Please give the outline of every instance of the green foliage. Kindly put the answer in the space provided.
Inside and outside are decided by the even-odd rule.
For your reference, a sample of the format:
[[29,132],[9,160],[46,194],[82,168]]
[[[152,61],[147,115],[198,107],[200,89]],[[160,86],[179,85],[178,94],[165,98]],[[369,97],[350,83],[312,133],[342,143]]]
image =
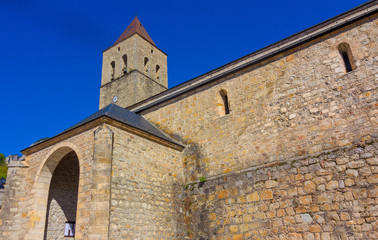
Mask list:
[[2,178],[2,177],[6,179],[7,175],[7,172],[8,168],[6,164],[2,165],[0,165],[0,178]]
[[199,182],[202,183],[206,182],[207,181],[205,177],[203,176],[202,175],[199,179]]
[[8,168],[5,162],[5,158],[4,154],[0,153],[0,178],[3,178],[1,177],[6,178],[7,176],[7,172]]
[[5,158],[4,154],[0,153],[0,164],[5,164]]

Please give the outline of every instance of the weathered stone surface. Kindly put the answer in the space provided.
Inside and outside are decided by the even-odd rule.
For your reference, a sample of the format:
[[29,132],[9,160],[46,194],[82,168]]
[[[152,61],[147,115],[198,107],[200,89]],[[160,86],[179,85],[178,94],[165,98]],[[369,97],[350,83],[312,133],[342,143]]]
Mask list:
[[[315,172],[307,173],[305,177],[294,172],[278,179],[276,185],[269,179],[251,184],[247,174],[241,173],[215,178],[206,182],[206,186],[194,185],[201,191],[186,190],[186,202],[191,202],[191,205],[186,205],[185,211],[192,219],[186,226],[198,235],[193,233],[192,240],[199,236],[232,238],[245,233],[244,228],[248,232],[253,232],[254,236],[261,239],[276,239],[279,229],[282,239],[332,239],[342,235],[346,229],[360,229],[348,232],[348,237],[352,236],[359,240],[376,234],[374,228],[375,224],[376,198],[378,193],[376,185],[377,175],[367,175],[359,174],[360,169],[367,173],[366,167],[370,169],[375,166],[365,164],[365,160],[352,159],[348,157],[349,152],[353,151],[353,147],[336,150],[333,154],[342,157],[337,158],[326,153],[319,154],[311,157],[316,161],[322,162],[322,167]],[[266,164],[258,167],[256,171],[261,174],[274,175],[275,171],[281,171],[277,164]],[[217,189],[215,194],[222,194],[227,189],[233,189],[237,186],[235,195],[228,194],[214,202],[211,197],[211,189]],[[342,172],[337,171],[339,159],[345,159],[342,164],[346,166],[346,170]],[[304,160],[296,160],[299,169],[307,166],[308,162]],[[221,233],[217,230],[219,225],[230,230]],[[364,167],[355,169],[355,162],[363,162]],[[361,187],[355,188],[355,182],[367,182]],[[268,225],[263,234],[256,229],[262,229],[262,225]],[[212,217],[206,219],[201,218],[202,212]],[[327,174],[317,174],[326,168]],[[377,148],[370,148],[371,153],[376,152]],[[237,201],[245,196],[246,201]],[[367,226],[361,229],[362,223]],[[201,228],[204,224],[208,228]],[[321,185],[325,188],[317,188]]]
[[[144,132],[134,132],[125,126],[111,126],[105,123],[101,129],[85,128],[71,136],[26,156],[25,165],[9,170],[11,182],[6,186],[4,206],[1,212],[0,231],[1,239],[43,239],[46,220],[54,217],[46,212],[51,178],[55,168],[68,153],[74,151],[78,156],[80,172],[76,216],[76,239],[207,239],[211,240],[226,239],[373,239],[377,237],[377,153],[378,149],[376,129],[378,122],[377,97],[377,15],[366,15],[352,23],[325,33],[321,37],[296,45],[284,52],[270,56],[264,60],[234,72],[236,68],[261,56],[249,55],[194,80],[203,83],[214,76],[214,81],[172,98],[170,90],[131,108],[141,107],[137,112],[160,128],[163,132],[184,143],[185,149],[181,152],[144,138]],[[144,68],[142,58],[136,58],[135,69],[124,74],[118,61],[123,57],[123,52],[113,47],[104,58],[103,80],[100,99],[102,105],[107,105],[115,94],[119,95],[123,107],[162,91],[167,82],[159,82],[150,65]],[[351,47],[354,70],[346,73],[339,47],[344,42]],[[158,49],[142,45],[138,56],[150,55]],[[109,62],[118,60],[114,72],[116,78],[111,82]],[[161,55],[151,60],[154,65],[166,57]],[[154,102],[160,95],[170,99],[160,103]],[[221,93],[227,92],[228,103]],[[130,48],[125,42],[121,47]],[[227,103],[230,111],[225,113]],[[46,224],[54,225],[49,219]]]
[[[137,34],[135,34],[128,39],[110,48],[103,52],[103,61],[102,76],[100,92],[100,102],[99,107],[100,109],[112,103],[115,96],[118,98],[116,104],[122,107],[126,107],[166,90],[168,88],[167,65],[167,55],[155,46],[150,43]],[[114,69],[111,65],[112,61],[114,64]],[[147,62],[144,61],[147,57]]]

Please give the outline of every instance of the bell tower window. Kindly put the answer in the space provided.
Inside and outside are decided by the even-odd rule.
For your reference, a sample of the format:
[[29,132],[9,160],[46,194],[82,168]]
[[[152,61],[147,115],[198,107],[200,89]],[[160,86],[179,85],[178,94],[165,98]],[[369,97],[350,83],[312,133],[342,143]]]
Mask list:
[[160,66],[158,65],[156,65],[156,77],[157,81],[160,77],[159,74],[160,76]]
[[111,80],[114,80],[115,72],[115,61],[112,61],[110,65],[111,65]]
[[146,56],[144,59],[144,66],[145,72],[148,72],[148,66],[149,60]]
[[123,63],[124,65],[122,70],[123,74],[126,74],[127,72],[127,55],[126,54],[122,56]]
[[338,49],[341,57],[343,59],[345,70],[346,72],[350,72],[356,69],[356,66],[354,61],[353,58],[352,52],[350,47],[349,44],[344,42],[338,45]]

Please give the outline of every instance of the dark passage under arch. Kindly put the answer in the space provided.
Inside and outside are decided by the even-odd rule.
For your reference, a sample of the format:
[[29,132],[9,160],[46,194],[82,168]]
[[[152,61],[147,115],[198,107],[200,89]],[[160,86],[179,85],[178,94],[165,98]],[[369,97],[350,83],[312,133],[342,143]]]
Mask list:
[[47,206],[46,221],[45,226],[44,239],[75,239],[72,237],[68,238],[64,236],[64,230],[66,222],[76,222],[77,201],[78,197],[79,173],[79,163],[78,158],[74,151],[72,151],[63,157],[57,166],[53,173],[50,185]]

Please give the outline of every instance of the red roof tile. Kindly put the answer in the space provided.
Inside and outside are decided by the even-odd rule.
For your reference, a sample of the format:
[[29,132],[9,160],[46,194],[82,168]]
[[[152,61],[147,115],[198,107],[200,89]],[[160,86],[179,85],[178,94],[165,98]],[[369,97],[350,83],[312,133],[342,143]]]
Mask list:
[[127,28],[117,40],[113,45],[115,45],[124,40],[130,37],[136,33],[138,34],[153,45],[156,46],[155,44],[142,25],[137,17],[134,18],[134,19]]

